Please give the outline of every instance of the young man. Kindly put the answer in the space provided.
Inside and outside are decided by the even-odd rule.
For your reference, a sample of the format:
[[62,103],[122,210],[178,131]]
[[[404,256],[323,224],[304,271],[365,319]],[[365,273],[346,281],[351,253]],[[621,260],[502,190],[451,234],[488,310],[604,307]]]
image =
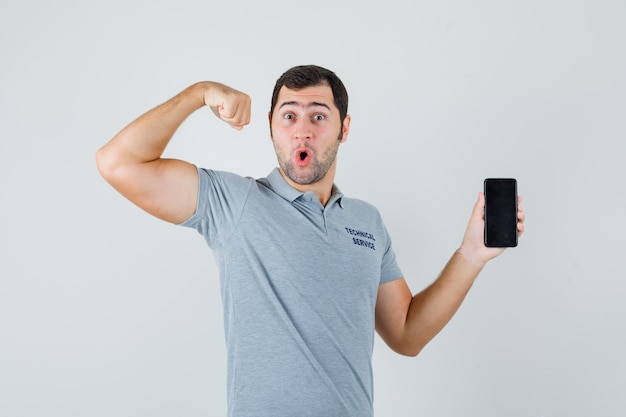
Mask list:
[[[150,214],[169,222],[195,228],[203,235],[219,262],[228,356],[228,416],[372,416],[373,388],[371,362],[375,330],[392,349],[403,355],[417,355],[454,315],[484,264],[504,250],[483,246],[483,194],[479,194],[461,245],[433,284],[413,297],[397,264],[391,242],[377,209],[367,203],[344,196],[334,184],[337,150],[348,137],[351,119],[347,112],[348,96],[342,83],[332,71],[315,66],[302,66],[290,69],[276,82],[269,114],[270,133],[280,167],[258,181],[230,173],[197,168],[189,162],[160,158],[166,146],[181,123],[201,106],[209,106],[218,118],[241,130],[250,120],[250,97],[217,82],[199,82],[132,122],[97,153],[97,164],[104,178],[123,195]],[[522,234],[524,217],[520,204],[518,231]]]

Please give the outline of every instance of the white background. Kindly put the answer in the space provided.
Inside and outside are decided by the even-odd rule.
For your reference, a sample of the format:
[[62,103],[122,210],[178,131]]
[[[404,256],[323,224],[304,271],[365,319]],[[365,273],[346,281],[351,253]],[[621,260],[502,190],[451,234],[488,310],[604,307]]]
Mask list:
[[242,132],[232,130],[204,109],[189,117],[165,155],[254,177],[264,176],[276,165],[266,119],[275,78],[292,65],[315,63],[335,70],[350,92],[351,134],[340,150],[337,183],[346,194],[373,202],[385,217],[402,268],[413,291],[422,289],[435,278],[458,244],[485,176],[516,176],[527,216],[527,231],[519,244],[486,267],[456,317],[416,359],[397,356],[377,338],[374,356],[376,416],[486,416],[533,417],[622,416],[626,407],[625,254],[626,4],[623,0],[569,1],[314,1],[58,1],[1,2],[0,13],[0,411],[1,417],[214,416],[225,415],[225,355],[218,276],[212,255],[196,232],[157,221],[126,201],[102,180],[95,167],[95,151],[133,119],[198,80],[218,80],[250,94],[253,100],[253,123]]

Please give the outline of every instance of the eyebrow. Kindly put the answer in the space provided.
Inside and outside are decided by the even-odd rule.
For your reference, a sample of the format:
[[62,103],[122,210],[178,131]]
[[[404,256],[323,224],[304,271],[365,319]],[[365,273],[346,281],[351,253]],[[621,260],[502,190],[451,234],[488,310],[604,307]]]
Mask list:
[[329,111],[331,110],[329,106],[327,104],[319,102],[310,102],[306,104],[296,101],[289,101],[282,103],[279,107],[279,109],[284,107],[287,106],[293,106],[310,108],[319,106],[328,109]]

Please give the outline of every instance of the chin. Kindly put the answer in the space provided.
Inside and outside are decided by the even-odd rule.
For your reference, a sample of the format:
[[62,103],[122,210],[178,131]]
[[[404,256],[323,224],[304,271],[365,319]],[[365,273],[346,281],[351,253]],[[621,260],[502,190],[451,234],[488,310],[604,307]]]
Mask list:
[[299,185],[303,185],[304,186],[313,184],[319,182],[324,176],[314,172],[308,172],[300,174],[297,173],[296,170],[288,168],[282,168],[283,174],[293,182]]

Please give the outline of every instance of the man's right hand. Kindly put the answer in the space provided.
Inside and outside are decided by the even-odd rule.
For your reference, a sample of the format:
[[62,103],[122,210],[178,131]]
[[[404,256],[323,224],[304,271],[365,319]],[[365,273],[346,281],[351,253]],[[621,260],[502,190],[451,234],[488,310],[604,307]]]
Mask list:
[[250,122],[251,104],[250,97],[246,94],[222,84],[216,83],[210,83],[204,95],[204,104],[211,108],[211,109],[216,116],[234,128],[240,130]]

